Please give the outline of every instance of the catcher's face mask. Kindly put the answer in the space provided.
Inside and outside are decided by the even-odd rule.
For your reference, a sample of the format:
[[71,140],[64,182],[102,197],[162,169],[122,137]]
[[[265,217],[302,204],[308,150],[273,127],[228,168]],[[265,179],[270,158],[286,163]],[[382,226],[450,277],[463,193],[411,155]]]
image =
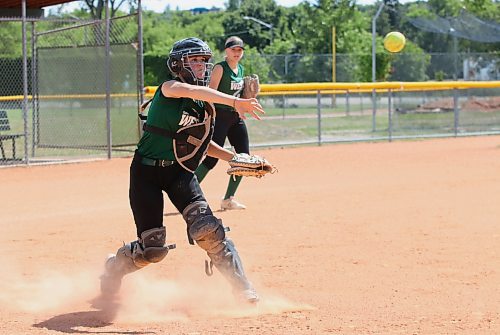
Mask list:
[[209,80],[213,65],[212,63],[209,63],[210,58],[205,57],[207,56],[196,55],[194,56],[187,56],[182,59],[184,69],[189,72],[194,81],[199,85],[206,86]]
[[[182,81],[190,84],[202,86],[207,86],[209,81],[213,65],[209,61],[212,56],[211,50],[207,44],[198,38],[186,38],[175,43],[171,51],[167,60],[167,65],[172,74],[177,77],[181,78]],[[196,63],[204,63],[204,71],[202,76],[201,72],[201,64]]]

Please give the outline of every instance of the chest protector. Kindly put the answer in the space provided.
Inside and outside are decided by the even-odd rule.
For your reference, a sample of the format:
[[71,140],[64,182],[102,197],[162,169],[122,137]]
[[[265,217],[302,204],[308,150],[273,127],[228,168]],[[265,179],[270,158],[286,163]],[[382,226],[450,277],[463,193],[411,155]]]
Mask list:
[[162,128],[161,128],[144,123],[143,130],[173,139],[174,154],[177,162],[186,170],[194,173],[194,172],[206,154],[214,131],[214,111],[212,105],[206,102],[204,120],[178,129],[175,133]]
[[191,172],[194,172],[205,156],[214,131],[214,125],[213,110],[211,105],[207,103],[204,121],[180,128],[173,139],[174,154],[177,161],[183,168]]

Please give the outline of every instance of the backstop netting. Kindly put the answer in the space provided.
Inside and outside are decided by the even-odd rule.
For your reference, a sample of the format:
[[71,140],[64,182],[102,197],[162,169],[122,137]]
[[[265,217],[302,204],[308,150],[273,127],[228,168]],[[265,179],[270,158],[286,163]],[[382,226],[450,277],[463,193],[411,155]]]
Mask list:
[[[138,140],[139,134],[137,113],[139,101],[138,68],[138,29],[135,14],[111,19],[109,29],[109,59],[107,59],[108,50],[106,46],[106,21],[97,21],[39,33],[36,36],[36,57],[35,100],[33,116],[33,156],[37,159],[79,157],[107,155],[109,144],[114,152],[123,151],[129,152]],[[107,86],[110,93],[109,114],[107,110]]]

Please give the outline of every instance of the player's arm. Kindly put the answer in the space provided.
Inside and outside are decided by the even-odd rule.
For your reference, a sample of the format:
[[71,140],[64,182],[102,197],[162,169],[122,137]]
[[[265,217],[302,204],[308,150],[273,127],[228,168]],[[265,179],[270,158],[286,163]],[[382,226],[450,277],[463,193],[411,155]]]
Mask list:
[[230,161],[233,157],[234,156],[233,152],[230,151],[220,146],[216,143],[213,141],[211,141],[208,146],[207,155],[218,159],[226,161]]
[[222,78],[223,73],[223,69],[221,65],[217,64],[218,65],[215,65],[211,74],[209,85],[209,87],[215,90],[217,90],[219,85]]
[[180,98],[182,97],[222,104],[234,107],[242,119],[246,119],[244,114],[249,114],[256,119],[260,119],[259,114],[264,114],[264,111],[257,99],[242,99],[218,91],[208,87],[192,85],[172,80],[163,83],[161,88],[162,92],[165,97]]

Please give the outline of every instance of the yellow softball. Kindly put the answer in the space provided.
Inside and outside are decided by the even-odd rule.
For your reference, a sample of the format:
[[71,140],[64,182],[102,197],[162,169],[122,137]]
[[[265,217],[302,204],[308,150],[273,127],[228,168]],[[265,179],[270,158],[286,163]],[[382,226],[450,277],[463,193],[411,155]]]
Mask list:
[[395,53],[399,52],[404,48],[406,40],[405,36],[402,33],[394,31],[393,32],[389,32],[384,38],[383,44],[384,44],[385,49],[389,51],[390,52]]

